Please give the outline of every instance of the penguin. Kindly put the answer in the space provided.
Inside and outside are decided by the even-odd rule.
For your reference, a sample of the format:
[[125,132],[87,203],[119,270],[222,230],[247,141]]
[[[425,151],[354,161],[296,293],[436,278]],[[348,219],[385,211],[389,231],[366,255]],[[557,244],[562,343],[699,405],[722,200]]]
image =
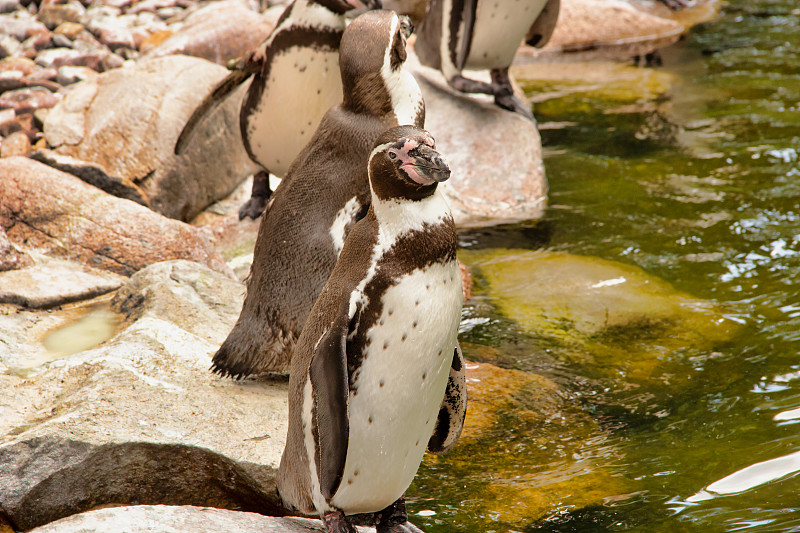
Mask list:
[[338,63],[339,43],[346,25],[344,13],[355,8],[380,8],[380,0],[296,0],[287,6],[270,36],[255,50],[245,58],[230,65],[231,73],[219,82],[189,118],[177,140],[174,152],[179,155],[184,152],[197,125],[230,94],[249,78],[254,77],[240,107],[240,128],[246,151],[251,159],[263,169],[254,175],[251,197],[239,210],[239,218],[259,218],[270,196],[269,173],[283,177],[292,161],[312,137],[324,113],[343,99]]
[[366,162],[375,139],[388,128],[402,124],[423,126],[425,109],[420,89],[413,77],[404,67],[407,38],[413,29],[409,19],[388,11],[379,10],[365,12],[350,23],[341,40],[339,62],[343,87],[343,100],[326,113],[309,144],[302,150],[273,194],[260,224],[254,250],[254,258],[246,284],[246,295],[238,321],[213,357],[212,372],[236,378],[267,372],[286,372],[289,367],[289,355],[309,312],[332,270],[347,233],[354,222],[366,213],[370,199]]
[[450,177],[450,170],[429,133],[412,126],[400,126],[388,130],[377,139],[368,161],[372,201],[366,216],[353,227],[330,276],[308,318],[293,352],[289,385],[289,425],[286,444],[278,471],[277,488],[285,507],[303,513],[321,515],[328,533],[355,532],[352,515],[371,514],[378,533],[420,532],[407,518],[403,496],[415,475],[427,446],[442,439],[434,430],[455,361],[456,344],[462,305],[462,291],[456,253],[457,239],[452,214],[437,185]]
[[[516,112],[534,121],[530,108],[514,95],[508,71],[515,54],[523,39],[532,46],[541,47],[548,42],[553,32],[558,16],[560,0],[431,0],[425,17],[420,27],[414,49],[422,64],[440,70],[449,84],[460,92],[492,94],[498,107]],[[468,79],[462,75],[462,69],[489,69],[491,73],[491,83]]]

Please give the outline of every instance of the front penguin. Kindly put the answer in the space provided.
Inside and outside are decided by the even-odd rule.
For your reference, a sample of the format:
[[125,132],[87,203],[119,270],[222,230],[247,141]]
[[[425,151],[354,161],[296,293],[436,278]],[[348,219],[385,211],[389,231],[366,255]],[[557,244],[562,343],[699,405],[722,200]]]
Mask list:
[[349,515],[371,513],[379,533],[420,532],[407,521],[403,496],[416,473],[426,448],[436,449],[447,437],[439,431],[460,431],[464,412],[456,424],[441,424],[440,412],[449,380],[462,369],[456,343],[462,304],[462,291],[456,255],[456,232],[450,210],[437,185],[449,178],[450,171],[429,133],[412,126],[400,126],[388,130],[377,139],[368,162],[372,201],[367,215],[351,229],[332,273],[313,308],[292,354],[289,391],[289,432],[278,475],[278,489],[285,505],[305,513],[317,513],[323,518],[328,532],[356,532]]

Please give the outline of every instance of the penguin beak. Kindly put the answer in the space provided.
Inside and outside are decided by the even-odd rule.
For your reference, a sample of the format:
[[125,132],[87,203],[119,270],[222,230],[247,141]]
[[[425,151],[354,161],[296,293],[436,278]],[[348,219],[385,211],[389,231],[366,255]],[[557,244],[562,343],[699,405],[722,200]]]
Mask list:
[[419,183],[423,185],[431,184],[434,182],[443,182],[449,179],[451,171],[445,159],[436,150],[425,144],[421,145],[408,153],[412,161],[405,162],[402,167],[412,167],[416,172],[426,183]]

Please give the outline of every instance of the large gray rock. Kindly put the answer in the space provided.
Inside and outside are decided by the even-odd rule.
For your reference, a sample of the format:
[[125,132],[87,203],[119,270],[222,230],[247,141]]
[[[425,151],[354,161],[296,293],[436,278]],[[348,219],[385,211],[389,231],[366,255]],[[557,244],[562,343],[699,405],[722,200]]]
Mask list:
[[451,179],[445,182],[443,189],[453,211],[458,226],[484,225],[539,218],[543,215],[547,200],[547,184],[542,160],[541,141],[536,124],[519,115],[499,108],[490,97],[462,94],[450,88],[439,71],[422,66],[414,54],[409,54],[408,63],[421,88],[426,105],[425,128],[433,134],[438,148],[447,159],[452,169]]
[[[325,531],[319,520],[290,517],[283,518],[262,516],[258,514],[208,508],[181,506],[144,506],[105,508],[77,515],[34,529],[29,533],[160,533],[169,532],[192,533],[249,533],[253,532],[268,533],[303,533]],[[374,529],[358,527],[359,532],[375,531]]]
[[204,232],[184,223],[164,217],[134,202],[114,197],[70,175],[24,157],[12,157],[0,160],[0,225],[6,232],[11,242],[24,249],[37,248],[48,254],[74,260],[88,265],[128,276],[150,264],[170,259],[186,259],[199,262],[226,274],[231,272],[211,244]]
[[212,355],[234,322],[242,299],[242,285],[194,262],[172,261],[151,266],[135,275],[116,297],[112,307],[128,315],[128,325],[119,334],[98,347],[15,373],[39,349],[35,342],[42,334],[30,335],[41,315],[30,313],[0,313],[0,462],[0,507],[17,527],[25,530],[104,504],[163,504],[209,506],[267,513],[280,512],[273,478],[285,441],[287,421],[287,382],[239,382],[215,378],[208,370]]
[[205,60],[184,56],[170,56],[141,61],[135,65],[106,72],[94,79],[75,84],[63,100],[50,111],[43,128],[48,143],[57,153],[99,165],[110,176],[133,183],[142,191],[145,203],[162,215],[186,221],[191,219],[207,206],[230,193],[237,184],[255,169],[243,147],[238,121],[242,90],[235,93],[200,125],[186,152],[179,157],[173,153],[175,141],[189,116],[214,84],[227,74],[226,69]]

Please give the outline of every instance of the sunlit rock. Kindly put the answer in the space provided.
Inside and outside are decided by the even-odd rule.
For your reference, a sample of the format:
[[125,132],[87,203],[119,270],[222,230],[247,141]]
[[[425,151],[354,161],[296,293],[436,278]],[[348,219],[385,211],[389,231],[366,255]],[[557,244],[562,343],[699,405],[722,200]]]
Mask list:
[[12,243],[23,248],[37,248],[50,255],[75,260],[91,266],[128,276],[152,263],[170,259],[187,259],[200,262],[226,274],[230,272],[222,259],[202,232],[191,226],[162,216],[136,203],[114,197],[72,176],[27,158],[13,157],[0,160],[0,222]]
[[176,261],[157,264],[134,276],[118,295],[111,307],[127,316],[127,328],[96,348],[60,357],[18,376],[8,363],[19,346],[31,345],[27,332],[41,317],[27,313],[28,324],[19,323],[21,318],[0,313],[0,332],[12,332],[8,342],[0,343],[0,488],[0,506],[18,528],[27,529],[101,505],[133,503],[210,506],[266,513],[275,512],[278,500],[274,490],[274,474],[283,448],[287,422],[287,388],[285,380],[255,383],[219,379],[208,372],[212,355],[234,323],[242,297],[241,284],[195,263]]
[[648,380],[658,367],[687,349],[711,351],[716,344],[730,340],[740,328],[739,323],[725,316],[725,310],[712,303],[675,290],[672,286],[636,267],[602,259],[555,252],[495,249],[477,251],[461,250],[460,256],[476,275],[476,291],[485,294],[496,308],[532,335],[564,347],[559,353],[570,361],[581,364],[585,371],[602,376],[623,376],[631,380]]
[[[319,520],[291,517],[284,518],[263,516],[258,514],[200,507],[151,505],[153,506],[140,505],[96,510],[62,519],[47,525],[34,529],[29,533],[149,533],[155,531],[179,531],[183,533],[205,533],[215,531],[230,533],[295,533],[318,532],[322,530],[322,525]],[[375,530],[358,526],[357,530],[362,533]]]
[[189,221],[207,206],[230,193],[254,168],[243,147],[238,122],[241,91],[237,92],[200,124],[192,141],[183,155],[174,155],[174,144],[187,119],[213,85],[227,73],[226,69],[205,60],[183,56],[170,56],[141,61],[133,66],[113,70],[74,86],[62,102],[51,110],[46,119],[44,129],[48,144],[58,153],[101,166],[108,175],[132,182],[143,191],[150,206],[162,215]]
[[456,224],[460,226],[496,224],[506,221],[534,219],[542,216],[547,202],[547,187],[541,152],[541,140],[535,124],[521,116],[497,107],[490,96],[465,95],[450,88],[439,71],[421,65],[414,54],[409,54],[408,64],[419,84],[426,104],[425,128],[430,131],[436,140],[438,148],[451,166],[452,178],[443,184],[443,190],[453,211]]
[[225,0],[210,3],[188,16],[180,28],[158,45],[150,48],[146,51],[146,57],[157,57],[174,54],[183,54],[202,58],[223,65],[229,61],[243,56],[255,48],[268,37],[276,22],[274,10],[267,15],[263,15],[249,9],[243,0]]

